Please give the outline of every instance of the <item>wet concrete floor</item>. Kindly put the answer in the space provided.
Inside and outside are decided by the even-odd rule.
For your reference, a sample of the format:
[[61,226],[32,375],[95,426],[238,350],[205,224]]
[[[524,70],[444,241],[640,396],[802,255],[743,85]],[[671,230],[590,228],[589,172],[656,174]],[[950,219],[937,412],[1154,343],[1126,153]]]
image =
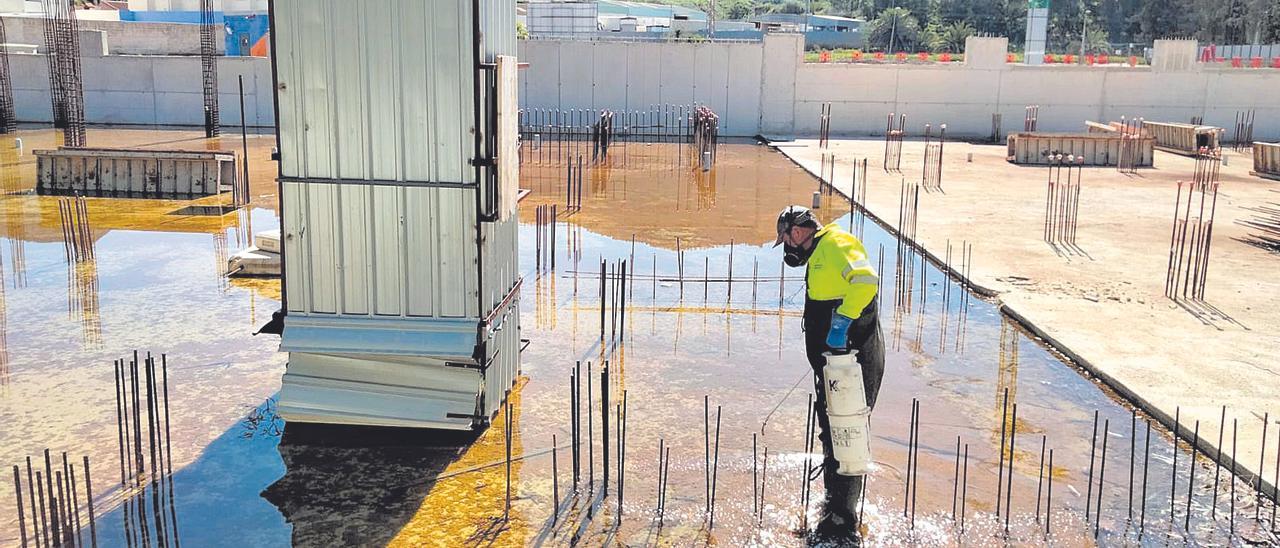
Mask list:
[[[275,337],[250,335],[278,305],[278,281],[226,282],[217,266],[247,233],[277,225],[271,163],[255,160],[252,213],[211,219],[173,218],[162,201],[89,199],[96,240],[96,277],[88,284],[67,273],[54,199],[19,193],[1,196],[5,282],[0,395],[0,464],[17,464],[47,448],[92,458],[99,541],[108,546],[176,538],[191,545],[392,545],[653,544],[799,545],[806,394],[812,391],[800,328],[802,272],[788,268],[780,288],[780,254],[771,248],[776,213],[789,203],[809,204],[816,181],[767,147],[746,143],[721,145],[717,165],[709,174],[694,170],[683,145],[627,142],[584,176],[583,210],[562,216],[556,234],[556,269],[538,265],[534,207],[563,203],[563,166],[529,156],[522,168],[522,186],[533,190],[521,208],[522,337],[531,340],[522,357],[523,377],[513,395],[511,505],[505,521],[504,416],[477,435],[288,426],[273,413],[284,360]],[[995,516],[997,485],[1010,486],[999,470],[1003,395],[1018,405],[1009,541],[1019,544],[1045,543],[1043,514],[1051,513],[1053,543],[1092,544],[1093,522],[1085,523],[1086,497],[1099,521],[1100,544],[1220,544],[1228,542],[1228,472],[1218,481],[1217,521],[1208,517],[1214,470],[1203,457],[1197,460],[1189,532],[1184,531],[1191,454],[1182,443],[1175,472],[1168,433],[1153,428],[1146,476],[1145,535],[1138,541],[1146,430],[1142,414],[1133,437],[1130,408],[982,302],[917,257],[897,269],[896,239],[839,198],[826,197],[819,213],[860,233],[876,261],[883,257],[881,319],[888,349],[885,380],[873,421],[875,462],[865,512],[870,545],[1001,545],[1005,518]],[[174,474],[155,488],[124,490],[118,480],[110,362],[136,349],[168,353],[173,386]],[[586,462],[578,491],[572,489],[569,438],[569,375],[576,361],[593,362],[595,485],[588,488]],[[624,495],[619,524],[616,462],[605,495],[598,375],[603,360],[610,361],[610,404],[628,397]],[[634,273],[618,343],[601,344],[599,269],[601,260],[630,259]],[[703,397],[722,412],[714,530],[705,514]],[[922,400],[919,473],[914,521],[903,513],[908,422],[912,398]],[[1253,518],[1255,498],[1244,482],[1236,482],[1235,542],[1270,539]],[[202,138],[190,131],[90,130],[94,137],[125,144]],[[1099,457],[1092,490],[1087,486],[1094,410],[1109,427],[1105,473]],[[0,544],[18,543],[13,485],[0,484]],[[752,434],[768,460],[763,512],[753,513]],[[666,510],[661,524],[655,517],[658,442],[671,449]],[[1054,453],[1052,507],[1038,504],[1041,439]],[[957,435],[968,448],[967,486],[955,486]],[[953,489],[964,491],[964,535],[952,518]],[[270,137],[251,138],[253,156],[269,154]],[[823,490],[816,480],[809,522],[816,520]],[[28,152],[42,132],[22,133]],[[900,278],[912,286],[895,299]],[[30,175],[19,175],[17,186],[31,187]],[[1130,444],[1136,465],[1130,490]]]

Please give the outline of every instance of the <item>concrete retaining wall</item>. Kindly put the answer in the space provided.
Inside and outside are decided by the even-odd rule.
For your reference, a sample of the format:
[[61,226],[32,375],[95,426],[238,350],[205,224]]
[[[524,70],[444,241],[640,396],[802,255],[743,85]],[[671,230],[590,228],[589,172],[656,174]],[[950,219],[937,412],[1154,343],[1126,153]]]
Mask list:
[[[1133,67],[1029,66],[1006,64],[803,64],[800,35],[771,34],[759,43],[690,43],[520,40],[519,59],[531,65],[520,72],[521,107],[534,108],[640,110],[661,104],[707,104],[721,115],[723,135],[816,136],[821,104],[832,101],[832,133],[838,135],[871,135],[882,133],[887,112],[907,113],[909,135],[918,134],[924,123],[948,124],[948,134],[958,137],[990,135],[992,113],[1002,113],[1004,133],[1021,130],[1025,105],[1040,104],[1039,131],[1084,132],[1084,120],[1117,120],[1122,116],[1181,123],[1202,115],[1207,126],[1232,127],[1237,110],[1256,109],[1255,139],[1280,141],[1280,70],[1216,68],[1197,63],[1170,68]],[[94,123],[201,125],[201,96],[199,57],[110,55],[83,58],[87,121]],[[239,122],[235,75],[245,74],[248,117],[251,125],[274,126],[270,62],[266,58],[220,58],[221,119],[230,126]],[[19,121],[50,121],[46,62],[41,55],[10,54]],[[117,32],[108,38],[113,53],[117,52]]]
[[[203,125],[203,97],[200,61],[198,57],[166,56],[111,56],[82,58],[82,75],[84,87],[86,122],[100,124]],[[237,126],[240,117],[237,76],[244,75],[246,120],[250,126],[273,127],[275,123],[270,59],[264,58],[241,57],[221,57],[218,61],[220,114],[224,126]],[[20,122],[51,122],[52,118],[46,56],[10,54],[10,61],[17,117]]]
[[[821,104],[832,101],[832,133],[862,135],[882,133],[887,112],[908,113],[908,135],[918,133],[925,123],[948,123],[948,133],[957,137],[990,135],[992,113],[1002,113],[1004,133],[1021,130],[1025,105],[1040,104],[1040,131],[1084,131],[1084,120],[1117,120],[1122,116],[1164,121],[1189,121],[1192,116],[1203,116],[1205,125],[1231,126],[1237,110],[1257,109],[1255,137],[1266,140],[1280,138],[1279,70],[1214,68],[1194,63],[1180,70],[1143,67],[1028,66],[999,63],[917,65],[911,64],[803,64],[799,35],[769,35],[759,44],[630,43],[626,44],[542,41],[520,43],[520,59],[531,66],[522,72],[522,105],[543,108],[633,108],[658,102],[681,103],[691,96],[718,111],[730,135],[817,135]],[[730,51],[728,65],[708,65],[707,61],[724,59],[726,55],[706,53],[713,50]],[[729,99],[716,103],[722,89],[714,86],[729,83]]]

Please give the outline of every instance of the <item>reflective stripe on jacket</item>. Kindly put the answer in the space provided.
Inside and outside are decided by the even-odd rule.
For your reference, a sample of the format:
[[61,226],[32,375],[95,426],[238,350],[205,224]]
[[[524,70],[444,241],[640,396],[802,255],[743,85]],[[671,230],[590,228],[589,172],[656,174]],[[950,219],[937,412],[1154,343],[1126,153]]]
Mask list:
[[815,235],[818,240],[815,248],[807,263],[807,294],[810,299],[823,301],[842,300],[842,304],[837,309],[837,313],[853,319],[858,319],[862,311],[875,298],[878,288],[878,277],[863,245],[857,238],[839,227],[837,223],[831,223],[820,229]]

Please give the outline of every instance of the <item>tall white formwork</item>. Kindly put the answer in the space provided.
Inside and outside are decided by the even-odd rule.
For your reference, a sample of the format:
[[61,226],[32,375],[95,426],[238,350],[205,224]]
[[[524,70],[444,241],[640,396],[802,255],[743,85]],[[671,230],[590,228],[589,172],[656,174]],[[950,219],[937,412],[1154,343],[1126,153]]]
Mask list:
[[514,0],[274,0],[271,17],[277,105],[283,250],[284,325],[280,350],[290,352],[278,409],[288,421],[459,429],[476,428],[492,419],[519,372],[518,298],[515,13]]

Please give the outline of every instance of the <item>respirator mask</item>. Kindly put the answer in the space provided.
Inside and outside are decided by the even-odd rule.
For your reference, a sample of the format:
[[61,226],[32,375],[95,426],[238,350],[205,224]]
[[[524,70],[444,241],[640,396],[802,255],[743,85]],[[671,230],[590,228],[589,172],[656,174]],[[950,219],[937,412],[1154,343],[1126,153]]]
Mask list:
[[812,246],[808,249],[793,246],[789,244],[784,244],[784,263],[791,267],[799,267],[805,265],[812,254],[816,246]]

